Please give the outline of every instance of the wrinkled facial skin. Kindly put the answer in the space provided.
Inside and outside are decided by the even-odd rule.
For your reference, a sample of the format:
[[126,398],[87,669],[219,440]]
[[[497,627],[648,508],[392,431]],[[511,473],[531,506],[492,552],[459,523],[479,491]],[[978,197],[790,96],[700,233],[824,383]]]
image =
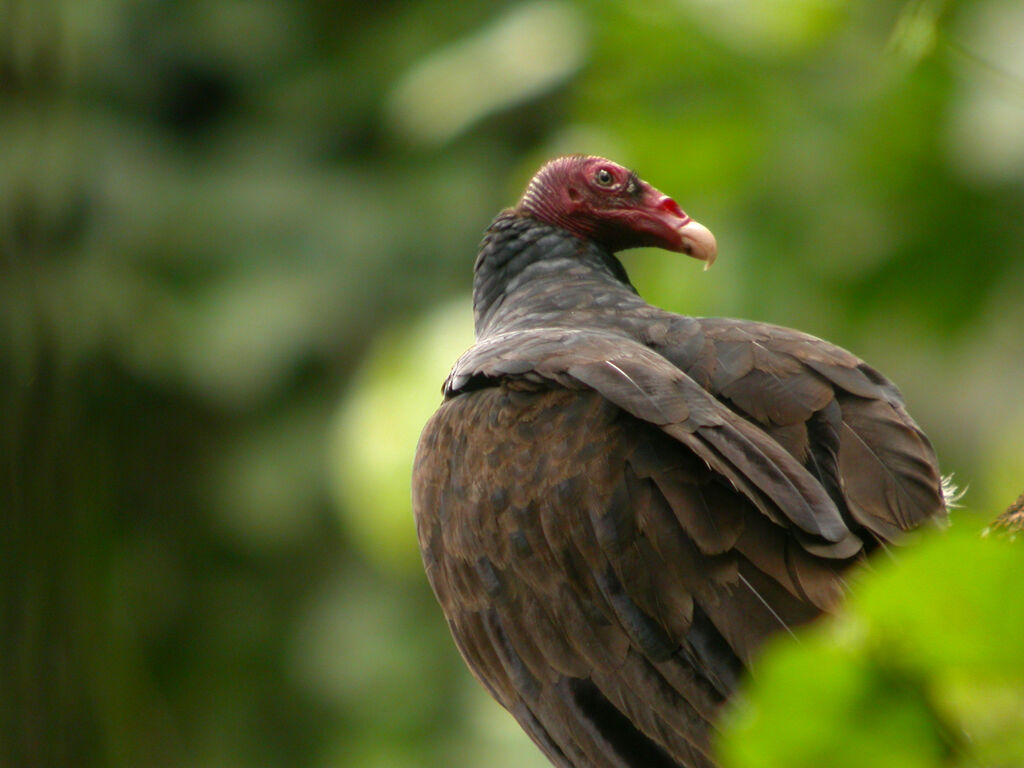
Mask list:
[[634,247],[651,246],[688,254],[709,264],[715,259],[716,244],[710,232],[685,214],[674,200],[653,187],[622,166],[600,157],[568,156],[551,161],[541,169],[531,182],[519,205],[519,209],[540,219],[564,228],[580,237],[598,242],[613,251]]

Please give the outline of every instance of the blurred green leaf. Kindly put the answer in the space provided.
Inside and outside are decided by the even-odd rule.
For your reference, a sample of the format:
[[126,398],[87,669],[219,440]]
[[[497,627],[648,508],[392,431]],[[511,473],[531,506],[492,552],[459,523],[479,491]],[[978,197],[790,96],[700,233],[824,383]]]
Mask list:
[[720,745],[724,766],[880,765],[884,766],[1017,765],[1024,755],[1019,735],[1024,727],[1024,620],[1024,549],[1010,542],[979,537],[976,524],[960,522],[950,533],[934,534],[896,553],[894,559],[858,573],[852,587],[853,594],[839,615],[800,634],[800,641],[777,640],[756,666],[742,701],[735,707]]
[[467,298],[437,309],[411,327],[393,328],[377,337],[360,370],[353,378],[352,388],[336,417],[332,455],[333,484],[343,522],[364,555],[385,567],[418,572],[420,567],[410,508],[410,479],[415,448],[422,427],[441,401],[441,386],[454,360],[472,344],[472,319]]
[[[679,256],[641,250],[624,258],[643,296],[678,312],[739,316],[796,326],[851,348],[895,380],[974,507],[995,513],[1020,492],[1024,326],[1024,133],[1021,4],[1015,0],[566,2],[340,3],[268,0],[10,0],[0,6],[0,462],[4,506],[0,763],[99,766],[541,765],[540,754],[462,668],[418,566],[407,486],[413,449],[449,366],[470,341],[469,289],[476,245],[491,216],[514,201],[535,168],[555,153],[595,152],[629,164],[717,234],[721,258],[707,275]],[[950,625],[925,639],[902,631],[903,613],[931,627],[943,610],[901,604],[895,581],[876,601],[892,663],[865,644],[881,630],[851,617],[826,669],[792,661],[794,674],[831,676],[847,698],[787,700],[774,737],[813,752],[832,743],[811,717],[862,700],[851,727],[867,751],[874,732],[895,740],[907,766],[950,746],[947,730],[969,731],[971,755],[984,765],[1018,764],[1019,677],[991,677],[971,622],[991,622],[997,639],[1019,628],[994,602],[971,603],[973,584],[1012,593],[965,543],[969,574],[910,579],[921,594],[951,594]],[[991,657],[1013,669],[1011,642]]]

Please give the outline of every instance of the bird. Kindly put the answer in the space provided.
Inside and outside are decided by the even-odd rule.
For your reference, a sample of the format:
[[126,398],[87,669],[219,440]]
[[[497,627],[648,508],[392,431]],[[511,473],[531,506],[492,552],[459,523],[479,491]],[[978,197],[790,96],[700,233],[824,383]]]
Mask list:
[[847,570],[879,548],[889,551],[909,530],[946,520],[947,508],[934,448],[908,413],[898,387],[854,354],[806,333],[761,322],[676,314],[648,304],[638,295],[616,253],[642,245],[682,253],[711,265],[717,254],[716,238],[669,197],[623,166],[596,155],[567,155],[543,164],[513,208],[502,211],[486,230],[474,266],[473,303],[476,343],[457,360],[443,386],[443,401],[422,431],[412,469],[412,500],[417,536],[427,577],[461,655],[479,682],[512,715],[552,764],[564,768],[712,768],[718,717],[768,637],[793,630],[834,609],[846,590]]

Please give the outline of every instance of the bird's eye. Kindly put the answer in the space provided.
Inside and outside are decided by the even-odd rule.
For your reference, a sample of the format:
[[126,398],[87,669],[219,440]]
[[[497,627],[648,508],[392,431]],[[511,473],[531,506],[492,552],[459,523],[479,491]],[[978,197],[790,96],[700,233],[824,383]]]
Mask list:
[[607,187],[611,186],[614,180],[613,174],[607,168],[600,168],[595,174],[594,178],[597,184],[601,186]]

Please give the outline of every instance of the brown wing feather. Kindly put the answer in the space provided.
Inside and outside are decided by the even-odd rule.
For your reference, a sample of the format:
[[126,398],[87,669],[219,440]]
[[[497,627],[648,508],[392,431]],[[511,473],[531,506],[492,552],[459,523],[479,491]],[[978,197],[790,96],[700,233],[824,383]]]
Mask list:
[[806,621],[818,613],[819,605],[808,596],[837,590],[835,572],[825,560],[804,554],[813,564],[794,574],[780,553],[776,563],[743,556],[744,532],[766,525],[780,534],[780,552],[785,553],[785,531],[769,522],[754,504],[707,467],[704,461],[663,431],[632,416],[596,392],[507,382],[450,398],[423,430],[414,473],[414,509],[427,572],[462,654],[475,673],[557,765],[709,765],[711,724],[743,665],[767,635]]
[[850,397],[839,400],[844,414],[839,455],[841,476],[848,507],[857,521],[884,539],[891,540],[919,525],[942,509],[941,481],[939,477],[930,444],[906,413],[901,404],[880,400]]
[[[773,325],[718,318],[680,318],[651,342],[653,347],[732,409],[760,426],[818,480],[856,532],[864,527],[876,540],[891,541],[928,519],[943,519],[946,511],[937,464],[931,444],[905,410],[899,390],[882,375],[849,352],[810,335]],[[818,542],[808,541],[809,550],[822,553]]]
[[830,544],[841,545],[842,552],[849,550],[850,532],[827,489],[761,428],[734,414],[667,358],[629,338],[599,332],[543,329],[533,332],[498,335],[481,341],[458,361],[445,387],[448,393],[473,386],[473,381],[499,379],[529,367],[528,377],[538,381],[555,382],[571,388],[589,387],[638,419],[661,427],[724,477],[780,526],[791,523],[819,542],[821,552],[827,552]]

